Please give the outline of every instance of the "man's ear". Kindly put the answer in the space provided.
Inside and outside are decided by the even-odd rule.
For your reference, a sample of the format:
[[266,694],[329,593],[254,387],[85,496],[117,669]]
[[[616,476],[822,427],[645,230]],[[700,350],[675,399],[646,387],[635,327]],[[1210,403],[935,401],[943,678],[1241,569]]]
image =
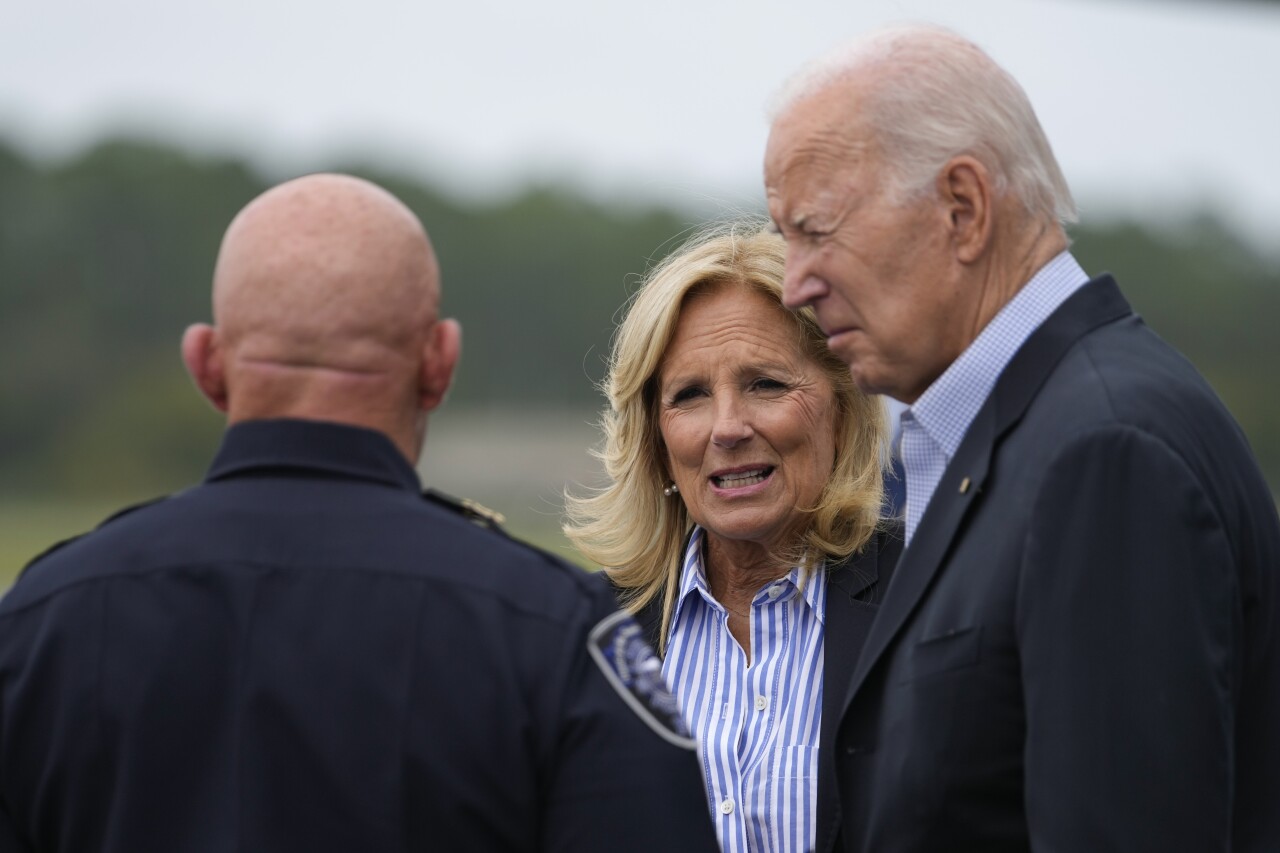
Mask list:
[[971,155],[961,155],[948,162],[938,176],[938,189],[948,212],[953,246],[958,260],[964,263],[972,263],[983,256],[991,238],[993,205],[991,177],[984,165]]
[[451,385],[461,349],[461,326],[455,319],[442,319],[433,325],[422,351],[419,373],[419,406],[424,411],[432,411],[442,403]]
[[228,406],[228,397],[223,354],[216,329],[208,324],[198,323],[188,327],[184,333],[181,344],[182,357],[187,370],[197,387],[218,411],[226,413]]

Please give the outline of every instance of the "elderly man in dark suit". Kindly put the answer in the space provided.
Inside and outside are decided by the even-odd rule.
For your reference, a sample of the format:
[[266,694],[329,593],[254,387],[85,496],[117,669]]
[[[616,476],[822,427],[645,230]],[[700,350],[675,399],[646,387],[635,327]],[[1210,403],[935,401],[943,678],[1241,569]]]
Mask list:
[[850,683],[833,749],[842,811],[841,835],[822,835],[819,848],[855,851],[1280,851],[1280,526],[1272,496],[1237,425],[1203,379],[1133,313],[1110,276],[1088,277],[1070,254],[1064,224],[1075,219],[1070,193],[1027,98],[1015,81],[970,41],[935,27],[882,30],[802,72],[783,93],[764,160],[769,211],[789,244],[785,297],[790,306],[810,305],[859,385],[911,404],[902,419],[908,542]]

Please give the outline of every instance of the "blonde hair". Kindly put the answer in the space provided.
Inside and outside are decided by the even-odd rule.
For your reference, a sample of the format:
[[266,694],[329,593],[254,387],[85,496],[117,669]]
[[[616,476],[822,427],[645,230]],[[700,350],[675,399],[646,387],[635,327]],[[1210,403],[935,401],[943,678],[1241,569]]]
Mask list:
[[[658,597],[663,603],[659,646],[664,648],[681,572],[682,547],[693,524],[681,499],[663,496],[665,451],[658,426],[657,375],[686,300],[691,293],[727,283],[752,287],[781,304],[785,245],[781,237],[764,229],[761,219],[722,223],[697,234],[649,272],[615,333],[608,374],[601,386],[609,401],[600,418],[604,444],[593,453],[603,462],[609,485],[583,498],[567,493],[565,534],[587,558],[606,568],[629,611],[636,613]],[[837,444],[832,474],[814,508],[801,508],[810,518],[802,537],[785,556],[798,565],[814,565],[823,557],[839,561],[863,547],[873,534],[881,514],[883,469],[886,457],[886,422],[881,400],[861,393],[852,382],[846,365],[831,352],[810,308],[792,314],[802,349],[828,376],[837,399]]]

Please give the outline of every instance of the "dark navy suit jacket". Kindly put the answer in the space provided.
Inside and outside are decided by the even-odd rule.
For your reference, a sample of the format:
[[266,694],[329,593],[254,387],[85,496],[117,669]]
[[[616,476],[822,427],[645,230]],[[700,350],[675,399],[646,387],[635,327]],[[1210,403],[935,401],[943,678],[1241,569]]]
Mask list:
[[845,850],[884,853],[915,851],[1280,851],[1280,524],[1273,499],[1240,430],[1200,375],[1133,313],[1109,275],[1081,288],[1028,339],[1003,372],[946,471],[894,575],[841,707],[835,747]]
[[423,499],[414,470],[382,434],[334,424],[262,420],[231,427],[204,484],[119,517],[35,562],[0,603],[0,849],[41,851],[354,851],[715,850],[694,753],[667,742],[633,713],[586,652],[588,631],[615,611],[611,589],[601,580],[469,520],[454,505]]

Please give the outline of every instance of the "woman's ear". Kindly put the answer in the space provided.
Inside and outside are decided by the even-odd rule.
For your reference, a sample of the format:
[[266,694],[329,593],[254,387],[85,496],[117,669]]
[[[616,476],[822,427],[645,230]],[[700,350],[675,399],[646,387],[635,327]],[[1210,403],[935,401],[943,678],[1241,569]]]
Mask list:
[[184,364],[195,385],[218,411],[225,413],[229,409],[224,357],[216,328],[204,323],[196,323],[186,329],[182,338],[181,349]]

